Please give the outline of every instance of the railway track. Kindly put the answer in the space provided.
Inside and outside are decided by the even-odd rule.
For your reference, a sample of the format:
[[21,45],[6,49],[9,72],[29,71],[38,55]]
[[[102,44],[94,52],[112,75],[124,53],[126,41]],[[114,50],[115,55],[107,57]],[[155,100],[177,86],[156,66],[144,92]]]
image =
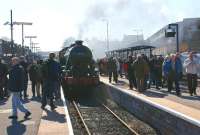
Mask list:
[[76,135],[123,135],[141,135],[135,130],[125,121],[116,113],[108,106],[107,105],[100,102],[94,104],[97,104],[93,106],[89,106],[81,105],[75,101],[71,101],[69,106],[68,106],[72,122],[74,133]]

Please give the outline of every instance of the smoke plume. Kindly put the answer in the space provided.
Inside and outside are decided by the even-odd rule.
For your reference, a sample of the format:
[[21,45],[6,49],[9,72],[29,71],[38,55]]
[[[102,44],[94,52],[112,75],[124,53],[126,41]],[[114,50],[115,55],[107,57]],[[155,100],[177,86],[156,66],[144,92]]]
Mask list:
[[118,14],[118,12],[122,12],[123,10],[127,8],[131,0],[116,0],[114,1],[109,2],[105,1],[101,2],[97,2],[89,6],[88,10],[87,8],[86,16],[84,20],[79,26],[79,31],[78,38],[82,38],[85,32],[86,34],[89,30],[91,25],[97,21],[100,21],[104,19],[111,18],[109,17],[115,14]]

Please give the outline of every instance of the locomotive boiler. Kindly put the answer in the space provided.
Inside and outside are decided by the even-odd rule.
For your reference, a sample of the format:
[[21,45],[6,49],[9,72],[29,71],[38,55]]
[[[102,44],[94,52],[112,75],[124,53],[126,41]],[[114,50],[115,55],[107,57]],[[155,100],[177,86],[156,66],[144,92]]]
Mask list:
[[65,48],[64,49],[60,51],[60,60],[63,70],[63,77],[62,81],[63,87],[65,92],[71,90],[79,88],[80,89],[93,87],[99,84],[99,77],[97,73],[96,71],[95,73],[95,61],[93,60],[93,56],[91,51],[88,47],[83,45],[81,40],[79,40],[77,41],[69,47]]

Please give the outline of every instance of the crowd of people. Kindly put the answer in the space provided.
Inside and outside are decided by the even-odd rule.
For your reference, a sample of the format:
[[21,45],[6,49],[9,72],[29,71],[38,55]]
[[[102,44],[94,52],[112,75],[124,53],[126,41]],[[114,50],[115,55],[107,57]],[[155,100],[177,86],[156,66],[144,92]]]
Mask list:
[[[181,58],[182,56],[178,53],[165,56],[167,57],[152,55],[148,58],[146,55],[142,54],[138,54],[137,57],[131,56],[128,57],[128,60],[123,61],[119,59],[112,57],[108,58],[108,60],[104,59],[100,60],[99,62],[100,74],[104,74],[102,73],[108,74],[110,83],[112,82],[112,78],[113,76],[113,81],[117,83],[118,79],[118,75],[122,76],[122,71],[124,71],[126,77],[129,81],[129,88],[131,89],[136,88],[139,92],[143,92],[148,89],[152,87],[153,84],[157,90],[158,89],[159,89],[167,86],[168,92],[170,92],[174,89],[175,90],[177,95],[180,96],[181,94],[180,83],[183,79],[183,73],[185,73],[186,78],[189,92],[191,96],[193,95],[197,95],[196,88],[197,88],[198,70],[199,68],[200,70],[200,64],[195,53],[194,52],[190,52],[187,59],[186,59],[182,61]],[[173,83],[175,87],[173,89]]]
[[[111,57],[106,61],[99,61],[100,74],[107,72],[109,79],[110,84],[113,80],[116,84],[118,81],[118,76],[122,77],[124,72],[125,72],[126,77],[129,81],[129,88],[131,89],[136,88],[139,92],[143,92],[150,88],[154,85],[156,89],[160,89],[162,87],[167,87],[169,93],[173,90],[173,84],[175,84],[175,90],[177,95],[180,96],[181,95],[181,91],[179,82],[182,80],[183,72],[187,73],[186,74],[187,82],[190,95],[197,95],[196,89],[197,87],[198,71],[200,67],[200,64],[195,53],[191,52],[188,57],[188,58],[183,61],[180,60],[181,55],[179,53],[168,55],[165,58],[161,56],[150,56],[150,58],[143,54],[136,56],[138,57],[129,56],[127,60],[123,62],[122,60],[115,58]],[[29,64],[24,56],[18,57],[13,57],[11,60],[11,65],[4,63],[0,58],[0,100],[7,98],[12,94],[12,106],[13,110],[12,114],[9,118],[13,119],[17,119],[17,109],[25,113],[24,118],[28,118],[32,113],[22,104],[22,99],[27,99],[29,96],[27,90],[28,90],[29,78],[31,83],[32,99],[38,98],[41,103],[41,108],[45,110],[45,108],[49,99],[51,110],[54,110],[56,107],[54,101],[61,98],[60,92],[61,67],[60,63],[55,60],[55,56],[54,52],[49,54],[49,59],[45,61],[41,60],[35,61],[34,60]]]
[[0,100],[7,98],[11,95],[12,95],[12,109],[13,111],[11,116],[8,117],[11,119],[17,119],[18,117],[17,112],[18,108],[20,111],[25,113],[24,119],[28,118],[31,114],[31,113],[23,104],[22,99],[26,100],[29,96],[27,90],[28,90],[29,78],[30,78],[32,94],[32,99],[38,99],[38,101],[41,101],[41,109],[45,109],[46,106],[49,99],[51,110],[55,110],[56,106],[54,102],[55,100],[59,100],[61,96],[60,93],[60,89],[61,67],[59,63],[55,59],[55,55],[54,53],[50,53],[49,55],[49,59],[45,61],[41,60],[36,60],[38,61],[33,60],[31,63],[26,61],[26,58],[23,56],[17,57],[13,57],[11,60],[11,65],[4,63],[0,58]]

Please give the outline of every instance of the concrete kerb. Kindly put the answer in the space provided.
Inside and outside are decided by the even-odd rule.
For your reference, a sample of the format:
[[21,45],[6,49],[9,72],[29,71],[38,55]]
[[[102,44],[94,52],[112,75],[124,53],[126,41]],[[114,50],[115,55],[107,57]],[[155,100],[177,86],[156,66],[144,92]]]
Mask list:
[[[151,101],[142,97],[140,97],[136,95],[130,93],[126,90],[123,90],[123,89],[108,83],[108,82],[103,81],[104,84],[108,86],[105,87],[108,87],[112,89],[114,89],[121,93],[123,93],[131,97],[141,101],[142,102],[143,102],[160,110],[166,112],[174,117],[176,117],[188,123],[192,123],[191,124],[196,126],[196,127],[200,128],[200,121],[185,115],[186,114],[183,114],[167,107],[161,105]],[[120,101],[124,102],[126,102],[122,100],[122,95],[117,95]]]
[[67,107],[67,103],[66,105],[67,100],[65,100],[64,92],[63,91],[62,86],[61,88],[61,99],[63,103],[65,112],[65,116],[66,118],[69,131],[69,135],[74,135],[74,134],[71,122],[69,114]]

